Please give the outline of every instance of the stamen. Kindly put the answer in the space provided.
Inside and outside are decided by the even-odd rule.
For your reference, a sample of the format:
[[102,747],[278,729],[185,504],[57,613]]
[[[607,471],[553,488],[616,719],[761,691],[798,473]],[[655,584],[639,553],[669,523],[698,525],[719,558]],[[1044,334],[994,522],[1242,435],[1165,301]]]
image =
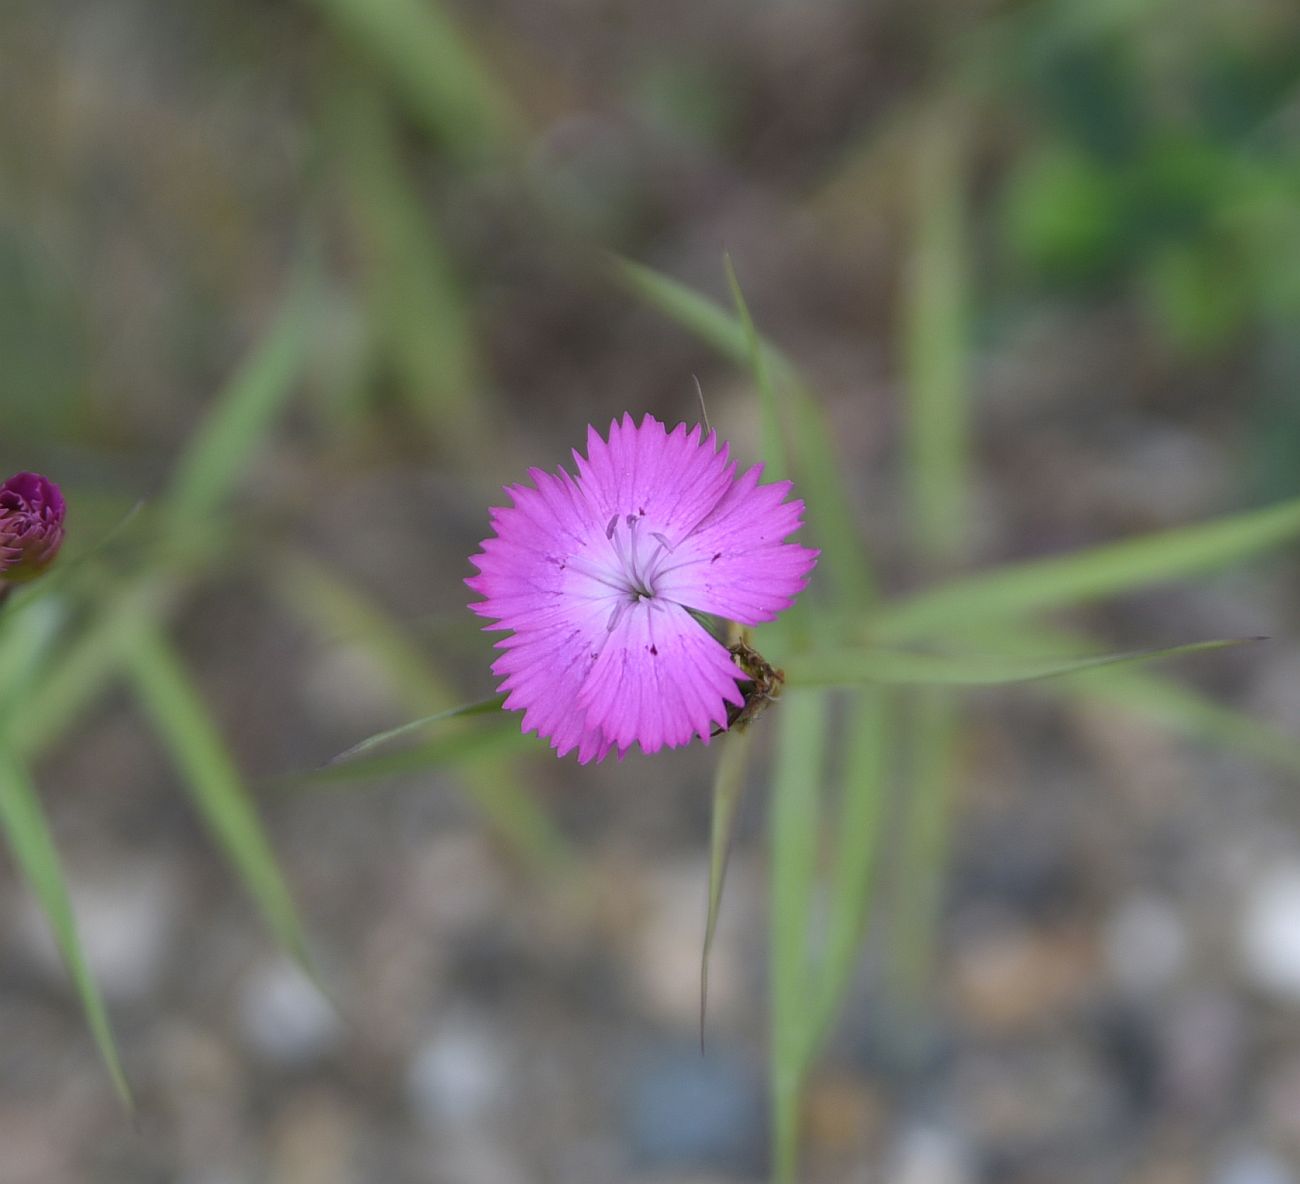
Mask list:
[[607,539],[612,540],[613,538],[618,518],[616,513],[610,520],[605,531]]
[[639,592],[645,589],[645,583],[639,569],[639,547],[636,528],[640,520],[632,514],[628,514],[625,519],[629,529],[629,556],[628,571],[634,585]]

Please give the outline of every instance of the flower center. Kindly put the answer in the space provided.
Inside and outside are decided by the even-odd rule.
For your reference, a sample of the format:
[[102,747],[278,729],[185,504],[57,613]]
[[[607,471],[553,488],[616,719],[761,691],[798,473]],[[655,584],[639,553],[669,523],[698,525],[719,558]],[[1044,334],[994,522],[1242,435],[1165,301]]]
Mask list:
[[662,565],[663,558],[672,548],[666,537],[659,532],[648,532],[643,529],[644,509],[635,514],[613,515],[606,529],[606,536],[612,547],[617,560],[617,569],[634,603],[655,598],[654,582]]

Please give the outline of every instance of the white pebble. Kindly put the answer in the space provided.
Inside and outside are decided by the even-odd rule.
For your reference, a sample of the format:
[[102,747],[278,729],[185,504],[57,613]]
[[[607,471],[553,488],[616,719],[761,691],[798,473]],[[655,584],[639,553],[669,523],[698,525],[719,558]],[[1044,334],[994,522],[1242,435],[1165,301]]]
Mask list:
[[[167,866],[145,860],[98,878],[72,880],[69,889],[81,949],[91,973],[110,1004],[128,1004],[146,1001],[156,991],[165,963],[178,912],[174,878]],[[31,896],[26,896],[18,922],[19,937],[36,964],[50,976],[64,978],[63,960],[42,911]]]
[[973,1178],[969,1153],[964,1143],[952,1133],[936,1126],[924,1124],[911,1126],[903,1134],[895,1148],[888,1178],[892,1184],[968,1184]]
[[479,1017],[463,1013],[453,1013],[440,1023],[435,1032],[417,1049],[408,1071],[408,1092],[413,1108],[430,1126],[449,1128],[480,1122],[491,1117],[503,1108],[510,1076],[504,1051],[489,1025]]
[[1257,986],[1287,1001],[1300,1002],[1300,866],[1288,864],[1262,874],[1251,886],[1243,907],[1240,930],[1240,953],[1246,976]]
[[341,1023],[333,1009],[304,971],[289,958],[281,956],[255,969],[244,983],[239,1000],[240,1028],[248,1044],[268,1059],[287,1066],[302,1066],[319,1059],[337,1047],[342,1035]]

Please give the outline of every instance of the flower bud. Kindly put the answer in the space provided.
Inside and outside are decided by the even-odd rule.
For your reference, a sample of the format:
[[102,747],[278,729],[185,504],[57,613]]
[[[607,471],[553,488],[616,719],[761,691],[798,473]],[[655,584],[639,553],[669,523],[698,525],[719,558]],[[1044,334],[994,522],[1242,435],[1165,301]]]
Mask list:
[[39,576],[54,560],[61,544],[66,506],[58,486],[39,474],[24,472],[11,477],[0,485],[0,584],[23,582]]

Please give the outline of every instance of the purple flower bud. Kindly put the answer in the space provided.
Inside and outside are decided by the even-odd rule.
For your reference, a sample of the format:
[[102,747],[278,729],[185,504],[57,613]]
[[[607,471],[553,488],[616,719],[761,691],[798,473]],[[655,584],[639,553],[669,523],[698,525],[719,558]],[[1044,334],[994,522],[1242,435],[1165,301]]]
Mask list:
[[22,582],[39,576],[54,560],[61,544],[66,506],[58,486],[39,474],[24,472],[12,476],[0,486],[0,584]]

